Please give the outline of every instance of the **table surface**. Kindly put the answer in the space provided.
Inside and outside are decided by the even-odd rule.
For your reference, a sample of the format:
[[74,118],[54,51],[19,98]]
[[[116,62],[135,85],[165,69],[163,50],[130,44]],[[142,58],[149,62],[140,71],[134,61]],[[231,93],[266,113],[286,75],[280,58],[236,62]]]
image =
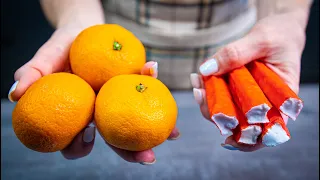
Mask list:
[[229,180],[233,179],[242,180],[252,179],[263,180],[312,180],[319,179],[319,85],[301,85],[300,96],[305,101],[305,106],[296,122],[289,121],[288,126],[293,138],[286,143],[273,148],[265,148],[256,152],[248,153],[223,149],[220,145],[224,139],[213,124],[202,118],[191,92],[173,92],[179,107],[179,116],[177,124],[182,134],[181,138],[175,141],[166,142],[154,149],[158,161],[154,165],[146,166],[125,162],[106,146],[99,134],[96,140],[95,145],[91,154],[84,158],[76,160],[65,160],[59,152],[46,154],[38,153],[30,150],[23,146],[16,137],[13,131],[11,121],[11,115],[14,105],[6,100],[1,100],[1,179],[8,180],[39,180],[94,179],[110,179],[114,180],[129,179],[149,180],[156,179],[173,179],[196,180],[217,179]]

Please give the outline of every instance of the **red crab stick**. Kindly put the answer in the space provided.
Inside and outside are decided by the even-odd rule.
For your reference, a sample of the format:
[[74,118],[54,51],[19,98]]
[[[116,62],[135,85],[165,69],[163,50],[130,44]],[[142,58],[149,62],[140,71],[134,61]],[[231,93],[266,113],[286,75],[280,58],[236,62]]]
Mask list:
[[236,128],[238,124],[238,121],[236,117],[236,108],[232,100],[232,98],[227,85],[223,77],[217,76],[206,76],[208,77],[203,77],[203,80],[206,91],[206,96],[208,107],[210,113],[211,119],[218,128],[219,129],[221,134],[223,135],[227,135],[231,130]]
[[247,118],[249,124],[264,123],[270,122],[267,117],[267,113],[272,106],[271,104],[250,73],[246,67],[242,66],[241,68],[236,69],[229,73],[228,79],[229,87],[234,99],[236,99],[237,104],[240,108],[243,113]]
[[267,115],[269,119],[270,122],[262,125],[262,142],[265,146],[272,147],[273,147],[286,142],[290,139],[290,134],[288,128],[287,128],[283,119],[280,113],[276,108],[277,107],[274,107],[270,109]]
[[240,144],[250,145],[254,145],[257,144],[257,140],[260,135],[261,135],[262,131],[262,129],[260,125],[258,124],[250,124],[248,123],[246,118],[239,108],[237,115],[237,116],[239,120],[239,124],[235,130],[233,132],[233,136],[235,141]]
[[279,76],[264,64],[261,62],[255,61],[247,65],[252,75],[262,90],[273,105],[277,108],[284,114],[291,118],[291,119],[296,120],[301,111],[303,107],[303,103],[301,99],[289,88]]

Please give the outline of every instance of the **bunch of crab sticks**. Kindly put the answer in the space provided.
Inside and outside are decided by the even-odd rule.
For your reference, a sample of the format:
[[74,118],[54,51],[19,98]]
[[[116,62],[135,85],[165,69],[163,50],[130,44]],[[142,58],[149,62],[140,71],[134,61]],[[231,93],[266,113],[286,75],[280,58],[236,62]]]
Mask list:
[[258,61],[254,61],[246,65],[234,70],[228,74],[223,76],[210,76],[202,77],[206,91],[206,98],[211,119],[218,128],[223,136],[232,133],[237,143],[249,145],[254,145],[260,142],[269,148],[287,142],[291,136],[284,120],[286,116],[295,121],[303,107],[303,102],[276,73],[263,63]]

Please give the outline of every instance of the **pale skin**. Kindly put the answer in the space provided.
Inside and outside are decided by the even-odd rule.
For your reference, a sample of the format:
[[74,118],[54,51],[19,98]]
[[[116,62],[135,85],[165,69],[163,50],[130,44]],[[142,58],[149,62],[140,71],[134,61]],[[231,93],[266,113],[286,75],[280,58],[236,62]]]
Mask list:
[[[262,60],[275,72],[280,76],[283,80],[295,93],[299,93],[300,69],[301,57],[305,44],[305,30],[309,14],[310,1],[296,0],[298,1],[290,1],[291,6],[285,9],[279,9],[279,13],[265,18],[259,21],[246,36],[223,47],[203,64],[200,67],[200,73],[205,76],[212,75],[221,75],[255,60]],[[200,106],[201,112],[206,119],[211,119],[208,110],[205,98],[205,90],[203,87],[200,76],[196,74],[191,74],[191,81],[193,88],[195,99]],[[248,146],[237,144],[230,135],[222,146],[228,149],[237,150],[248,152],[254,151],[264,147],[261,143],[254,146]],[[283,115],[285,122],[289,119]]]
[[[297,93],[299,89],[300,65],[301,54],[304,48],[305,40],[305,30],[308,18],[310,5],[310,1],[306,0],[290,1],[291,7],[282,10],[277,14],[266,18],[259,21],[247,36],[222,48],[210,58],[212,63],[212,58],[216,60],[216,73],[209,69],[201,68],[206,71],[206,75],[217,74],[224,74],[251,61],[258,59],[262,59]],[[16,71],[14,75],[16,87],[9,92],[9,99],[16,102],[24,93],[30,85],[43,76],[56,72],[66,71],[70,71],[68,56],[69,49],[74,38],[84,29],[93,25],[106,23],[105,22],[102,6],[100,0],[57,0],[53,1],[47,0],[41,0],[41,6],[48,20],[56,29],[50,38],[36,53],[32,59]],[[83,157],[90,153],[94,144],[95,130],[89,130],[89,126],[78,134],[70,145],[65,149],[61,151],[62,155],[68,159],[75,159]],[[134,162],[144,164],[153,164],[156,159],[152,149],[140,152],[134,152],[118,149],[108,144],[120,157],[129,162]],[[201,111],[204,117],[208,118],[208,112],[205,100],[205,91],[200,80],[199,75],[193,73],[191,80],[195,93],[195,99],[199,103]],[[156,62],[147,62],[140,73],[157,78]],[[260,149],[262,145],[257,145],[253,147],[240,146],[232,140],[232,137],[228,137],[224,143],[237,148],[242,151],[252,151]],[[171,140],[177,139],[180,135],[179,130],[175,127],[168,139]],[[153,67],[153,71],[149,70]]]

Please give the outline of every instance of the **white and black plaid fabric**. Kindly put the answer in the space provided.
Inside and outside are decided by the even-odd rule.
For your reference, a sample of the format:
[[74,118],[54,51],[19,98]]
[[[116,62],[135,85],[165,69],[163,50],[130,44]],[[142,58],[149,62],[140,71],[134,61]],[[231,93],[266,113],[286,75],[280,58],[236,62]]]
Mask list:
[[215,53],[218,48],[239,38],[249,31],[256,21],[256,10],[253,1],[243,0],[105,0],[104,4],[107,23],[113,23],[118,24],[126,28],[132,32],[142,41],[146,48],[147,58],[148,61],[157,61],[159,64],[159,77],[170,89],[184,89],[192,87],[189,81],[189,74],[193,72],[197,72],[199,65],[209,56]]

